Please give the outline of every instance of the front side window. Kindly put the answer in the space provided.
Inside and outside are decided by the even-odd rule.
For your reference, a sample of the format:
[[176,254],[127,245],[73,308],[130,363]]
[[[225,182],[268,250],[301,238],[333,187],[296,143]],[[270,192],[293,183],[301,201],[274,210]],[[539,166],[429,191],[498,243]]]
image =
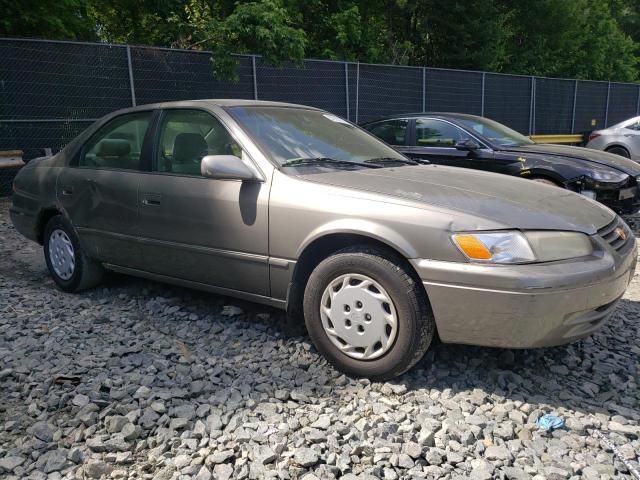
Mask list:
[[273,160],[281,165],[301,159],[328,159],[332,161],[356,164],[378,159],[395,159],[406,163],[406,158],[371,135],[348,122],[332,114],[323,111],[289,107],[245,106],[227,109],[238,122]]
[[223,125],[209,113],[197,110],[167,110],[164,115],[161,123],[159,148],[157,149],[156,168],[160,172],[197,176],[201,175],[201,161],[204,156],[211,155],[234,155],[240,157],[242,153],[240,148]]
[[378,122],[364,127],[371,133],[390,145],[405,145],[406,133],[408,124],[408,120],[404,119],[399,119],[397,120],[391,120]]
[[433,119],[416,119],[416,145],[426,147],[454,147],[460,141],[469,138],[469,135],[461,129],[447,122]]
[[120,116],[112,120],[98,130],[83,148],[79,161],[79,166],[84,167],[131,170],[141,170],[141,154],[145,136],[151,120],[152,112],[140,112]]

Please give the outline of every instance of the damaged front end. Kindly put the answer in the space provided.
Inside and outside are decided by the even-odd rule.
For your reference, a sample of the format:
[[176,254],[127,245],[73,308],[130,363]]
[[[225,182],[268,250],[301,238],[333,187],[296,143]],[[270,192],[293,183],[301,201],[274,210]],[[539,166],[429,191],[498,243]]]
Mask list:
[[618,213],[625,214],[634,213],[640,210],[640,203],[639,178],[627,175],[621,172],[595,172],[591,175],[583,175],[565,183],[566,187],[589,198],[604,204]]

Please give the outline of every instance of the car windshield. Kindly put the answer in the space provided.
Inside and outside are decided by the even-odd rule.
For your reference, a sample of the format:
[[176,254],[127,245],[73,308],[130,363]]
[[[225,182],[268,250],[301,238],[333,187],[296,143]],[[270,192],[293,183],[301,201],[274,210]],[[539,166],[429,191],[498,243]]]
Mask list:
[[535,143],[527,137],[495,121],[485,118],[475,117],[457,118],[460,123],[494,143],[503,146],[517,146],[530,145]]
[[301,108],[263,106],[229,107],[230,113],[248,132],[273,160],[284,166],[321,166],[331,168],[352,167],[357,168],[372,167],[374,163],[379,167],[404,165],[414,163],[371,135],[343,119],[326,112]]

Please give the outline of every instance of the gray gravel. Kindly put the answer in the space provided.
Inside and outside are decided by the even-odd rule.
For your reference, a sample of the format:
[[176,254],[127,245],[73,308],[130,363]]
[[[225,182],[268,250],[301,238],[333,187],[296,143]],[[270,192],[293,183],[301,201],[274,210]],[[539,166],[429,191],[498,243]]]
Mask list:
[[[101,288],[75,296],[58,291],[46,273],[40,247],[21,238],[9,224],[6,201],[0,204],[0,478],[70,478],[239,479],[424,478],[589,479],[632,478],[624,465],[590,431],[600,429],[635,466],[639,455],[640,283],[637,276],[613,318],[601,332],[579,343],[557,348],[517,351],[437,345],[413,371],[394,382],[380,383],[351,379],[332,370],[305,337],[289,337],[281,325],[282,314],[264,307],[113,274]],[[568,428],[548,434],[538,432],[533,422],[543,413],[554,413],[565,418]]]

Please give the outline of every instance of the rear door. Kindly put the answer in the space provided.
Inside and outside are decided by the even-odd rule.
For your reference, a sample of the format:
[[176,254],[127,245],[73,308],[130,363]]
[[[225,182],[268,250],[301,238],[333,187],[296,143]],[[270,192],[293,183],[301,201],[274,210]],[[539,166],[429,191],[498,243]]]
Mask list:
[[268,250],[268,185],[264,183],[204,178],[200,172],[200,162],[205,155],[234,155],[246,158],[245,154],[222,123],[208,111],[193,109],[171,109],[163,112],[159,121],[153,157],[153,170],[141,185],[138,197],[139,219],[146,270],[158,274],[218,287],[262,295],[269,295]]
[[149,157],[150,140],[148,134],[153,115],[153,111],[143,111],[118,116],[104,125],[87,141],[69,167],[64,169],[57,179],[56,190],[58,200],[76,229],[84,248],[91,256],[104,262],[135,268],[141,266],[140,250],[136,241],[138,233],[138,187]]
[[373,123],[364,126],[364,128],[377,137],[388,144],[394,147],[399,151],[403,151],[404,147],[408,144],[409,139],[408,134],[411,121],[408,119],[392,119]]

